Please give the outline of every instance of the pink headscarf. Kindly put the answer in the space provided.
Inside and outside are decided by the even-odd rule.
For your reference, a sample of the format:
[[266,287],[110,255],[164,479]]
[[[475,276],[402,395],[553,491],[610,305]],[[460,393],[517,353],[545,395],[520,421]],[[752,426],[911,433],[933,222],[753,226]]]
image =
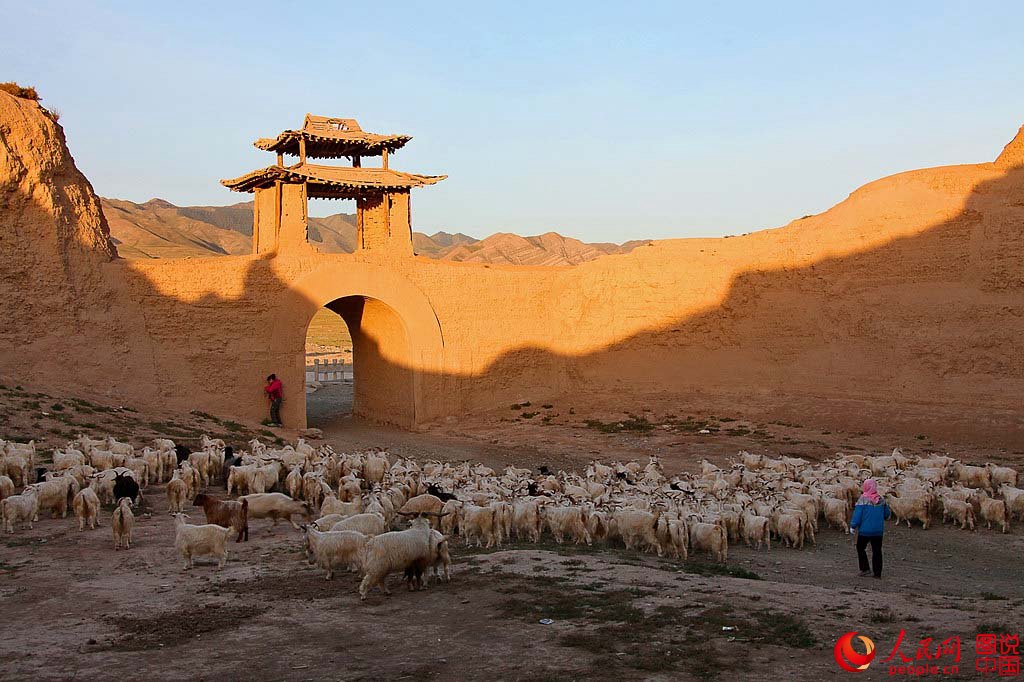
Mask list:
[[862,491],[863,489],[863,496],[869,500],[872,504],[878,504],[881,500],[881,498],[877,491],[877,484],[875,480],[869,478],[863,482]]

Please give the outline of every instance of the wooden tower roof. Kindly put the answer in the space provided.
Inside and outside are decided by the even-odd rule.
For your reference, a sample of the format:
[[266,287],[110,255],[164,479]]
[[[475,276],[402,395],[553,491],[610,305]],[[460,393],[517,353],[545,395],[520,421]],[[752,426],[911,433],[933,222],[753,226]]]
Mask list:
[[253,143],[257,148],[268,151],[298,156],[301,138],[305,140],[306,155],[310,158],[338,158],[348,156],[380,156],[384,150],[392,152],[402,147],[412,138],[406,135],[382,135],[362,131],[356,119],[335,118],[306,114],[302,130],[285,130],[275,138],[260,138]]
[[297,164],[291,167],[271,166],[256,170],[234,179],[222,180],[221,184],[235,191],[252,193],[255,189],[273,186],[276,181],[291,183],[305,182],[307,186],[307,195],[312,198],[354,199],[434,184],[446,178],[446,175],[434,176],[420,175],[382,168],[359,168],[327,166],[310,164]]

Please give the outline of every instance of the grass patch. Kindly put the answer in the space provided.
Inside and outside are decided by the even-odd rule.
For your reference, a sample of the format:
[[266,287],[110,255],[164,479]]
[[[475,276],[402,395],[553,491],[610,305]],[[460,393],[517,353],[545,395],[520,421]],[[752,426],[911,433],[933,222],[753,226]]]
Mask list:
[[264,606],[242,605],[184,607],[178,610],[151,616],[136,617],[127,615],[110,616],[105,618],[110,625],[116,625],[121,634],[109,643],[109,647],[121,650],[142,650],[155,649],[159,645],[170,647],[192,641],[200,634],[234,630],[249,619],[259,615],[268,609]]
[[646,417],[633,415],[629,415],[627,419],[615,422],[604,422],[595,419],[591,419],[584,421],[586,426],[604,433],[637,432],[642,433],[648,433],[655,428],[655,425],[648,421]]
[[892,623],[898,620],[896,613],[890,609],[881,610],[873,612],[869,618],[869,621],[873,623]]
[[523,409],[524,408],[531,407],[532,403],[529,401],[522,403],[515,403],[510,406],[510,409],[514,411]]
[[671,568],[694,574],[705,576],[726,576],[751,580],[762,580],[761,576],[755,572],[740,566],[734,565],[715,563],[708,563],[689,560],[684,562],[676,563],[671,564]]
[[644,612],[631,604],[635,598],[652,595],[650,591],[637,589],[596,592],[582,591],[566,587],[564,580],[554,580],[543,577],[529,577],[523,579],[522,591],[518,597],[504,600],[497,605],[505,615],[534,623],[543,618],[550,618],[556,621],[584,619],[596,622],[639,623],[645,619]]
[[539,414],[538,412],[523,412],[520,416],[525,419],[531,419]]
[[789,614],[763,610],[754,614],[766,643],[793,648],[810,648],[816,645],[816,639],[807,624],[802,618]]
[[1009,599],[1006,597],[990,591],[985,591],[980,594],[982,599],[987,601],[1004,600]]
[[728,609],[710,609],[698,615],[686,613],[685,609],[661,606],[651,615],[642,615],[633,622],[601,624],[565,634],[559,640],[560,645],[585,651],[595,656],[594,667],[615,676],[616,671],[631,670],[647,673],[673,673],[684,672],[703,680],[716,678],[729,671],[744,668],[746,664],[743,658],[725,654],[719,651],[714,639],[722,636],[721,625]]

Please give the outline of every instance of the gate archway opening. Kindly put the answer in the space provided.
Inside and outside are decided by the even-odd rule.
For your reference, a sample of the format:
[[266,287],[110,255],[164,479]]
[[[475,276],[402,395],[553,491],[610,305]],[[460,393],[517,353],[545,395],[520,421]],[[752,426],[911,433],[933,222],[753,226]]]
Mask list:
[[409,333],[401,317],[390,305],[372,297],[352,295],[338,298],[328,303],[314,315],[307,329],[306,342],[306,410],[308,426],[324,429],[343,428],[347,420],[357,417],[409,427],[415,422],[414,381]]

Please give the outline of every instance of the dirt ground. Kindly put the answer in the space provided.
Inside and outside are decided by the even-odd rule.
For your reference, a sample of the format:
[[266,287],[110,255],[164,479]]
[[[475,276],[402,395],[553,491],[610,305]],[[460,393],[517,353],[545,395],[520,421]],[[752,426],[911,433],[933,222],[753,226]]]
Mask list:
[[[101,513],[102,528],[79,533],[75,520],[42,518],[35,528],[0,537],[0,680],[377,680],[563,680],[816,679],[844,675],[832,657],[836,638],[853,629],[874,639],[877,659],[858,679],[888,678],[885,659],[904,629],[903,654],[913,658],[921,638],[962,638],[961,673],[943,679],[974,679],[974,638],[978,632],[1017,633],[1024,629],[1024,525],[1017,523],[1008,535],[985,529],[972,532],[937,525],[928,530],[888,527],[885,543],[886,566],[884,579],[858,578],[851,537],[822,528],[815,547],[756,551],[733,545],[725,568],[695,556],[682,563],[604,546],[510,545],[491,551],[456,546],[452,581],[410,594],[392,578],[393,596],[374,593],[360,604],[354,574],[339,574],[331,583],[303,560],[300,534],[288,526],[254,521],[250,543],[229,544],[229,563],[220,571],[207,559],[185,572],[173,550],[173,527],[161,485],[146,493],[149,515],[138,515],[132,549],[114,552],[109,509]],[[471,421],[439,425],[421,434],[341,418],[325,424],[325,440],[341,451],[368,445],[388,446],[393,454],[427,459],[580,468],[593,456],[608,460],[660,453],[668,470],[697,468],[700,457],[723,462],[741,449],[822,457],[845,447],[884,451],[897,444],[870,435],[812,433],[798,425],[758,425],[697,416],[701,429],[677,415],[667,429],[664,415],[649,416],[650,430],[625,415],[590,418],[592,423],[521,416],[523,411],[558,412],[558,408],[528,407]],[[125,413],[94,405],[87,417],[114,434]],[[18,402],[49,402],[56,399],[9,394],[3,406],[14,421],[27,419]],[[972,451],[970,459],[1020,461],[1014,452]],[[205,417],[190,415],[191,428],[217,426]],[[913,453],[939,444],[900,443]],[[276,430],[270,435],[291,439],[294,434]]]

